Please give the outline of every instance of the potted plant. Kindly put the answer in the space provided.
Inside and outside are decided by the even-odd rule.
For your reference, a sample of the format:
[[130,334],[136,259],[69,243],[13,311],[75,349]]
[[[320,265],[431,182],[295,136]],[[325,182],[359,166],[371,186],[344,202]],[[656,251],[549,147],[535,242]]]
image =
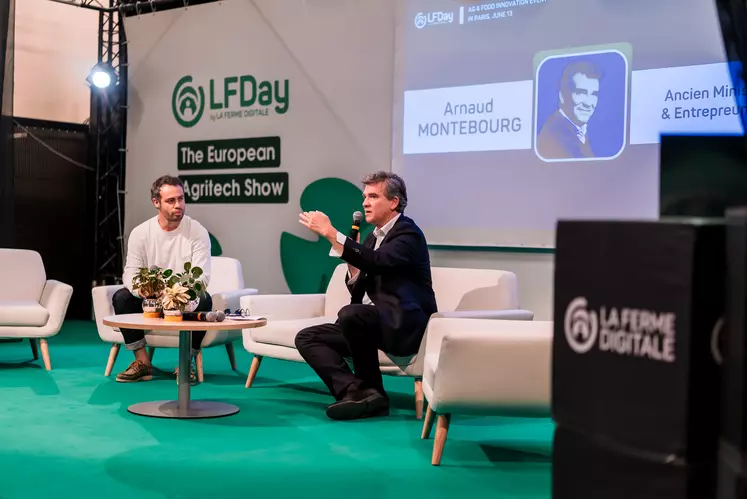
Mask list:
[[145,318],[160,318],[162,309],[160,298],[166,288],[166,281],[163,270],[156,266],[152,266],[149,268],[140,268],[138,272],[133,278],[132,284],[134,290],[138,291],[143,298],[142,305]]
[[201,278],[203,274],[203,270],[199,267],[193,267],[189,261],[184,264],[184,272],[179,273],[175,273],[170,269],[165,270],[163,275],[166,280],[166,286],[160,301],[163,309],[164,319],[170,321],[182,321],[182,312],[191,312],[195,310],[199,303],[200,297],[205,291],[205,285]]

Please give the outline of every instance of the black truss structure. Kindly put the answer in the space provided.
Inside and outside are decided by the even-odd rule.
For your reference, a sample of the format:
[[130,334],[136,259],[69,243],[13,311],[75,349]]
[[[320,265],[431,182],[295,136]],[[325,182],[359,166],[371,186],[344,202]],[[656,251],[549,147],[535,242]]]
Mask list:
[[[104,0],[109,2],[108,8],[99,10],[98,61],[110,67],[116,76],[108,89],[92,88],[90,124],[91,142],[91,164],[96,168],[96,191],[93,268],[93,285],[99,285],[120,283],[124,264],[124,211],[127,98],[127,61],[126,40],[120,12],[111,8],[116,6],[117,0]],[[99,4],[93,0],[83,0],[89,5]]]
[[[50,1],[88,9],[97,10],[100,12],[118,12],[124,16],[154,13],[158,11],[216,2],[221,0],[113,0],[109,1],[105,0],[48,0]],[[107,5],[103,5],[105,1]]]

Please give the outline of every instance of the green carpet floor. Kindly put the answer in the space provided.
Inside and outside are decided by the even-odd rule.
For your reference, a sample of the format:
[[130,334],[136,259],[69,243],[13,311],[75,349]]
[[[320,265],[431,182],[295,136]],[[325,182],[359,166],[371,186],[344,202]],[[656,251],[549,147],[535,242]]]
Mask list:
[[[47,373],[41,361],[32,361],[29,343],[0,343],[0,499],[31,498],[190,498],[217,499],[225,497],[294,498],[348,497],[357,499],[414,498],[550,498],[552,421],[531,419],[453,417],[441,467],[430,466],[432,440],[420,440],[421,422],[414,418],[411,380],[384,377],[395,409],[390,417],[350,422],[332,422],[323,415],[330,398],[308,365],[265,358],[253,388],[243,388],[251,356],[236,342],[238,374],[231,370],[223,347],[204,350],[205,382],[192,390],[192,398],[220,400],[240,406],[241,412],[232,417],[196,421],[152,419],[132,415],[126,411],[131,403],[175,398],[177,389],[172,371],[177,362],[177,349],[156,350],[154,365],[161,370],[156,381],[121,385],[103,375],[110,346],[102,343],[92,322],[70,322],[49,343],[53,371]],[[122,348],[114,372],[124,369],[133,357]]]

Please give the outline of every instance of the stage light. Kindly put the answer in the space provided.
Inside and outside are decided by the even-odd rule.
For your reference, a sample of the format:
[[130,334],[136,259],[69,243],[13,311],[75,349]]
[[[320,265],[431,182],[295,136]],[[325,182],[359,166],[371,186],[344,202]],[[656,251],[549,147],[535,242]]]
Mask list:
[[104,63],[99,63],[93,67],[87,79],[95,88],[103,90],[108,88],[114,84],[116,80],[116,75],[111,67]]
[[106,71],[97,70],[91,73],[91,78],[93,85],[99,88],[105,88],[109,86],[111,82],[111,77]]

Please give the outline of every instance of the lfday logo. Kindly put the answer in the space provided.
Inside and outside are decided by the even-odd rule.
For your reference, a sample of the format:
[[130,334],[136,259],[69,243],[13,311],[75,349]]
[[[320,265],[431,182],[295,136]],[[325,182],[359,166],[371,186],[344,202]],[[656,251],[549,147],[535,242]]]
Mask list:
[[205,105],[205,94],[202,86],[195,87],[191,84],[193,80],[191,76],[187,75],[180,79],[175,86],[172,95],[172,110],[175,120],[183,127],[190,128],[196,125],[200,120],[204,111]]
[[421,29],[429,25],[448,24],[453,22],[454,18],[454,12],[433,12],[426,14],[420,12],[415,17],[415,21],[414,21],[416,28]]
[[596,342],[599,330],[598,317],[595,311],[590,311],[587,309],[588,303],[586,299],[582,297],[578,297],[571,302],[566,311],[564,323],[565,335],[571,349],[578,353],[586,353],[593,347]]
[[250,74],[245,74],[207,80],[207,89],[192,83],[192,76],[185,76],[178,81],[172,95],[172,109],[175,119],[182,127],[189,128],[195,126],[201,119],[205,110],[209,105],[209,117],[211,121],[231,119],[240,119],[269,116],[273,112],[281,116],[288,112],[290,104],[290,84],[288,79],[280,80],[261,80]]
[[424,28],[427,24],[427,19],[425,15],[421,12],[416,15],[415,20],[415,24],[416,28],[420,29]]

